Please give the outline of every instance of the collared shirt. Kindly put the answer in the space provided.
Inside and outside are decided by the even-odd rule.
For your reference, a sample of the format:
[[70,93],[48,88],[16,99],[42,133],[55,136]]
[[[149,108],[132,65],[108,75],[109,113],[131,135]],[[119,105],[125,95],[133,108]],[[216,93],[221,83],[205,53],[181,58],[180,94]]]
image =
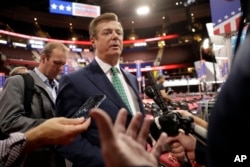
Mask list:
[[[118,71],[118,76],[122,82],[123,86],[125,90],[125,92],[128,98],[129,103],[131,107],[133,115],[135,115],[135,113],[139,111],[139,104],[135,102],[137,102],[137,96],[136,96],[133,90],[130,86],[126,81],[120,70],[119,64],[116,64],[115,67],[117,67]],[[95,59],[103,71],[106,75],[107,77],[110,81],[112,84],[112,75],[113,75],[111,71],[111,66],[108,64],[104,62],[96,56],[95,55]]]
[[49,79],[42,73],[36,68],[34,70],[36,73],[42,80],[46,85],[48,90],[52,93],[52,96],[55,103],[56,100],[58,87],[59,83],[54,79],[51,81],[53,82],[49,82]]
[[9,167],[13,165],[17,160],[20,156],[26,144],[26,138],[24,134],[19,132],[14,132],[16,133],[11,133],[8,138],[4,140],[0,140],[0,166],[3,167]]

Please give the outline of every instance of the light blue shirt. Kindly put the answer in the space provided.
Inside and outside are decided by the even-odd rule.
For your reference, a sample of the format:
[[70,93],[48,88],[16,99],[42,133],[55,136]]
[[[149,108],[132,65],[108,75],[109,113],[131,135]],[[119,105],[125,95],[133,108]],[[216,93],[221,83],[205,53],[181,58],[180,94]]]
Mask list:
[[40,77],[45,84],[47,88],[52,95],[54,103],[55,103],[56,100],[58,87],[59,84],[54,78],[51,83],[50,83],[48,78],[36,68],[34,70],[37,75]]

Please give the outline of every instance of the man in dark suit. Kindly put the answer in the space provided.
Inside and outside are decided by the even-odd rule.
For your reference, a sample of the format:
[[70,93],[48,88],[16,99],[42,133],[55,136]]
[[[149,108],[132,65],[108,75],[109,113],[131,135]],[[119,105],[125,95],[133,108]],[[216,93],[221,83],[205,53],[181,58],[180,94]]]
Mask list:
[[[92,95],[99,94],[103,94],[107,97],[99,107],[108,113],[114,123],[116,119],[119,109],[124,108],[129,112],[128,117],[128,123],[136,112],[140,112],[144,113],[142,102],[139,93],[138,83],[135,76],[119,67],[119,61],[123,48],[123,29],[116,15],[112,13],[105,13],[91,21],[89,28],[90,39],[92,43],[95,53],[95,58],[89,65],[77,71],[68,74],[61,77],[60,82],[56,105],[57,107],[57,116],[61,116],[72,117],[77,109],[85,101]],[[60,146],[58,149],[64,156],[72,162],[74,167],[78,166],[91,167],[102,167],[104,164],[100,149],[100,145],[97,127],[95,122],[91,120],[91,124],[88,130],[77,137],[72,144],[65,146]],[[116,67],[118,70],[118,74],[126,93],[127,99],[128,97],[129,106],[124,102],[116,90],[112,83],[113,74],[110,67]]]

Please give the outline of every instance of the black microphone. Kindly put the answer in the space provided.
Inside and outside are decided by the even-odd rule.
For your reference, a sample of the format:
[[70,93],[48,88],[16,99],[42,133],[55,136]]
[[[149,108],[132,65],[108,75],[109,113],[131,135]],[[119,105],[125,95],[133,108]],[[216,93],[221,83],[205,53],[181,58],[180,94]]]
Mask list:
[[155,89],[154,90],[152,86],[147,86],[145,89],[145,94],[149,97],[153,99],[154,101],[160,108],[163,112],[168,112],[167,104],[165,100],[162,97],[159,91],[160,90]]
[[159,90],[156,86],[156,82],[153,76],[152,77],[152,73],[150,71],[146,73],[148,74],[147,75],[149,80],[150,85],[145,88],[145,92],[148,97],[152,98],[155,102],[160,108],[163,112],[168,112],[168,106],[167,108],[168,104],[167,103],[163,98]]
[[191,117],[182,117],[180,113],[176,112],[172,112],[168,111],[168,105],[166,101],[163,98],[160,92],[156,87],[156,83],[151,73],[152,72],[147,72],[150,84],[150,86],[147,86],[145,90],[146,95],[154,100],[154,101],[160,108],[163,112],[163,114],[159,116],[155,117],[150,129],[152,136],[157,140],[161,131],[165,132],[170,136],[174,136],[178,134],[179,133],[179,129],[183,129],[185,132],[187,134],[191,132],[193,128],[193,118]]
[[[145,87],[145,92],[147,96],[153,99],[155,103],[159,106],[162,111],[162,115],[156,116],[152,122],[150,128],[150,133],[152,137],[157,141],[159,137],[162,132],[166,133],[170,136],[175,136],[179,134],[179,129],[180,129],[184,130],[185,134],[193,133],[196,132],[194,128],[194,121],[192,117],[184,117],[178,112],[172,112],[168,111],[168,105],[166,101],[163,98],[159,90],[157,89],[155,80],[152,76],[151,72],[147,72],[150,83],[150,86]],[[187,162],[184,163],[191,167],[191,164],[188,159]],[[206,132],[202,133],[202,134],[206,135]]]

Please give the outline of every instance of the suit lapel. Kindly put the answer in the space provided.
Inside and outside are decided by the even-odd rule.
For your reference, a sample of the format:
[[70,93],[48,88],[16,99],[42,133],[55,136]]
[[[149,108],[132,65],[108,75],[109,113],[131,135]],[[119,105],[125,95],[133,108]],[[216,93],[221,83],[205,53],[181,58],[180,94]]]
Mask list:
[[124,103],[119,95],[116,91],[112,84],[106,76],[100,67],[95,60],[93,60],[86,69],[86,76],[93,84],[94,85],[109,98],[113,102],[117,105],[120,106],[124,106]]
[[144,109],[142,103],[140,102],[141,96],[140,98],[140,93],[138,89],[138,85],[137,81],[134,77],[133,75],[126,71],[121,68],[121,70],[124,75],[125,79],[126,79],[128,84],[130,85],[133,90],[136,97],[137,97],[137,101],[139,106],[139,110],[144,114]]
[[126,71],[121,68],[120,68],[123,74],[123,76],[125,76],[126,81],[132,88],[136,93],[135,89],[136,90],[137,89],[135,84],[134,83],[134,79],[130,77],[129,76]]
[[129,73],[127,72],[121,68],[121,70],[123,74],[124,75],[126,80],[127,80],[127,82],[131,87],[135,93],[135,95],[138,97],[136,98],[141,98],[138,96],[139,94],[136,81],[133,77],[129,76],[130,75],[126,73]]

